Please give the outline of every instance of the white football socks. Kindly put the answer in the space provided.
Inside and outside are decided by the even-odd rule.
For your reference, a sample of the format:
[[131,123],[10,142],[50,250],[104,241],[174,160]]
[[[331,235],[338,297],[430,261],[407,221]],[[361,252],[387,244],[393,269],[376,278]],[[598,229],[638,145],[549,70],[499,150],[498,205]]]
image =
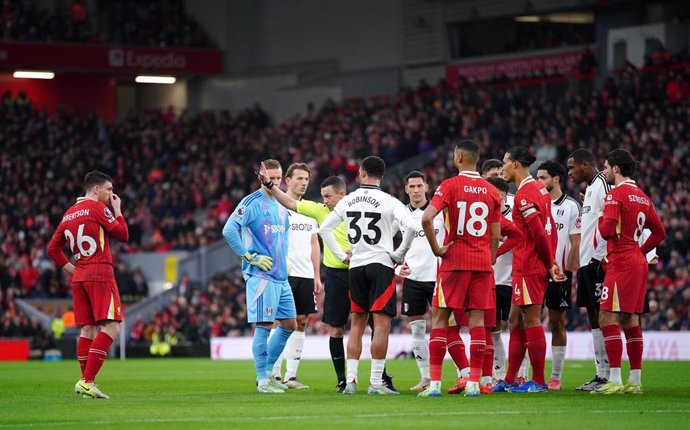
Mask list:
[[429,351],[428,344],[426,338],[426,320],[417,320],[409,323],[412,334],[412,350],[422,379],[430,379],[430,374]]
[[305,332],[302,332],[295,330],[291,335],[286,344],[285,350],[286,358],[286,367],[285,380],[287,381],[296,377],[305,341]]

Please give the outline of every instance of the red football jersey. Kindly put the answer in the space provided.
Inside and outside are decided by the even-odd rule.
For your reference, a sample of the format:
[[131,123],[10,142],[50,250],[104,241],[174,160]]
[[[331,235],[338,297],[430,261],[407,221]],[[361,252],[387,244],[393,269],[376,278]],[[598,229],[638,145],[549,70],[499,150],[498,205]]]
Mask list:
[[520,231],[525,239],[519,242],[513,250],[513,277],[529,275],[547,275],[548,269],[540,259],[536,249],[537,244],[532,241],[527,222],[530,218],[535,216],[539,217],[546,233],[552,239],[547,245],[551,247],[550,255],[554,255],[557,244],[557,236],[551,213],[551,200],[549,194],[544,185],[529,176],[521,182],[515,195],[512,215],[514,224]]
[[68,262],[61,250],[67,242],[75,260],[75,268],[72,278],[73,282],[114,280],[112,257],[109,244],[109,236],[111,232],[118,241],[126,241],[128,234],[127,227],[123,217],[115,218],[110,210],[104,203],[82,197],[65,213],[52,238],[48,248],[49,254],[56,262],[61,267]]
[[494,188],[476,172],[464,171],[457,176],[443,181],[438,188],[430,203],[440,211],[444,211],[446,233],[444,244],[454,242],[442,258],[440,270],[445,271],[465,270],[470,271],[492,271],[491,254],[491,237],[490,224],[495,223],[500,223],[502,205],[500,197]]
[[647,263],[646,257],[642,254],[640,247],[640,238],[646,227],[653,231],[663,229],[662,223],[650,198],[631,180],[626,180],[610,191],[605,197],[604,214],[604,219],[613,219],[617,222],[616,235],[607,241],[607,261],[611,270],[622,270],[631,268]]

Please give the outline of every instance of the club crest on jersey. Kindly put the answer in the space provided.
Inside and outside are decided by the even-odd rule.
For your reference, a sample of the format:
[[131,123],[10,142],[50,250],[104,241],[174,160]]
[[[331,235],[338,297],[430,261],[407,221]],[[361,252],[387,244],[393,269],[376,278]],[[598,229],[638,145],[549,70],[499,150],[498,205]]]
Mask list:
[[441,186],[439,185],[436,190],[434,195],[443,196],[443,192],[441,190]]
[[608,201],[612,200],[612,194],[611,196],[610,194],[606,196],[606,200],[608,200]]
[[527,205],[527,201],[524,199],[522,199],[521,202],[520,202],[522,206],[523,206]]
[[273,313],[273,311],[272,307],[267,307],[266,310],[266,315],[271,316]]

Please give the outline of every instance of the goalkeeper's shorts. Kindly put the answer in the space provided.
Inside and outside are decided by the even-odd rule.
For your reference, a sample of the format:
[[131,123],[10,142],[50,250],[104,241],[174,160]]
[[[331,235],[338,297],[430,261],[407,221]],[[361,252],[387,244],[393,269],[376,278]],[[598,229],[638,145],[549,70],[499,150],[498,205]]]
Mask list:
[[287,280],[283,281],[278,281],[249,276],[245,279],[246,285],[247,318],[249,323],[266,322],[273,322],[277,320],[296,318],[296,309],[292,290]]

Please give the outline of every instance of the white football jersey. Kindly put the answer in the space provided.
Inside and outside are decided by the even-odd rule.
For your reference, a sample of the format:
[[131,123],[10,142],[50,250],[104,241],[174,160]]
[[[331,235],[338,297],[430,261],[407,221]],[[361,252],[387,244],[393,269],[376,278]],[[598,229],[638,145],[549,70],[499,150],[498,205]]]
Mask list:
[[[509,193],[507,193],[506,196],[506,204],[511,211],[514,206],[514,202],[515,194]],[[512,222],[512,214],[510,218]]]
[[574,198],[564,194],[556,200],[552,200],[552,204],[551,208],[553,220],[557,231],[558,239],[558,243],[555,255],[555,260],[562,270],[566,271],[566,266],[571,249],[570,235],[580,234],[581,226],[581,207]]
[[[493,266],[495,282],[496,285],[501,285],[512,286],[512,265],[513,255],[512,250],[497,258],[495,263]],[[506,208],[502,213],[503,216],[512,222],[512,205],[506,204]],[[499,246],[506,240],[502,239],[500,242]],[[514,195],[511,202],[514,200]]]
[[[436,282],[437,269],[440,259],[434,255],[423,230],[421,221],[423,213],[429,203],[423,207],[415,209],[407,205],[412,221],[418,230],[410,248],[406,255],[405,260],[410,269],[410,274],[407,279],[422,282]],[[443,212],[439,212],[433,222],[437,242],[441,247],[445,238],[444,217]]]
[[603,172],[599,172],[594,177],[586,189],[582,208],[581,227],[580,264],[583,266],[588,264],[592,258],[596,259],[600,261],[606,256],[606,242],[601,236],[598,229],[598,222],[600,214],[603,210],[604,197],[613,187],[606,182]]
[[[394,250],[393,239],[397,232],[409,229],[416,231],[409,211],[403,203],[382,190],[378,186],[362,185],[358,189],[344,197],[323,222],[320,231],[325,242],[328,247],[328,238],[324,236],[324,232],[330,232],[343,221],[348,229],[348,238],[351,245],[352,256],[350,260],[350,269],[374,263],[378,263],[392,268],[394,263],[389,254]],[[345,259],[345,254],[339,248],[335,249],[331,246],[332,251],[341,260]]]
[[318,233],[318,224],[314,219],[297,213],[288,209],[289,223],[289,239],[287,259],[288,265],[288,276],[314,279],[314,267],[311,259],[312,251],[312,244],[311,246],[312,235]]

